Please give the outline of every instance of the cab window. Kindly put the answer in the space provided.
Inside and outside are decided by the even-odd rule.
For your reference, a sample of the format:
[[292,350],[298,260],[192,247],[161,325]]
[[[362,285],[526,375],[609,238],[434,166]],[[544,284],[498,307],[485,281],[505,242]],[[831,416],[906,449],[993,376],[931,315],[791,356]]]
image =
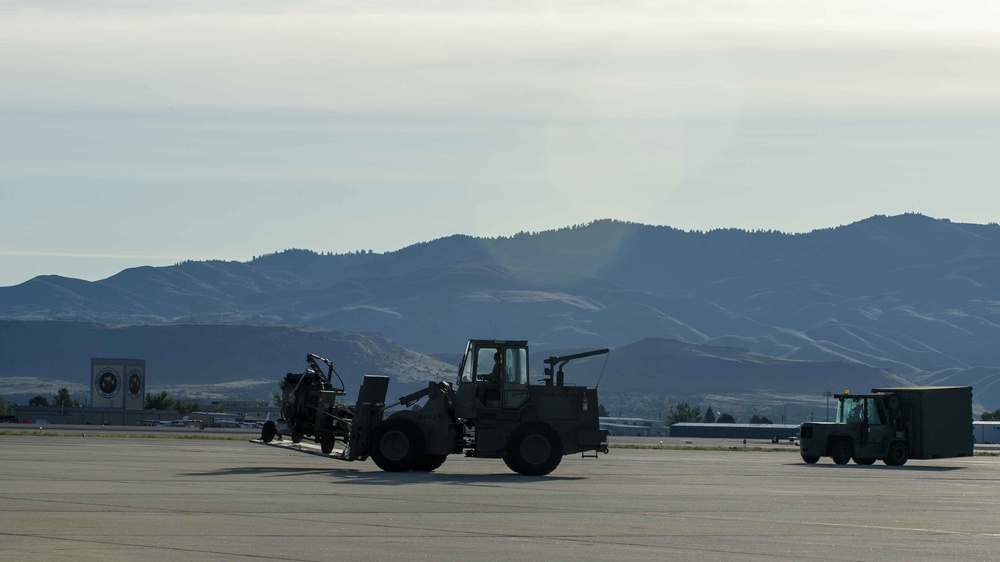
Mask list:
[[508,384],[523,385],[528,384],[527,353],[527,349],[523,348],[509,348],[505,350],[505,379]]
[[470,346],[467,350],[463,363],[462,371],[460,374],[460,382],[472,382],[473,378],[474,358],[473,351]]
[[881,409],[881,404],[877,402],[874,399],[870,398],[866,400],[867,422],[870,425],[884,425],[885,423]]

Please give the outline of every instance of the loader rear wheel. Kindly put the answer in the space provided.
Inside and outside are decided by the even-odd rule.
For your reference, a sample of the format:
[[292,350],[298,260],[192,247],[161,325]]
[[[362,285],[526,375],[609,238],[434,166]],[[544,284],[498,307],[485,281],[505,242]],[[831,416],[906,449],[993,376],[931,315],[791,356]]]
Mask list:
[[908,461],[908,454],[906,446],[903,442],[895,441],[889,445],[886,457],[883,461],[887,466],[902,466]]
[[261,432],[261,440],[265,443],[269,443],[273,441],[277,434],[277,429],[276,424],[273,420],[267,420],[263,424]]
[[371,452],[371,456],[376,465],[384,471],[393,472],[405,472],[415,469],[424,455],[424,438],[418,426],[412,421],[401,418],[391,418],[379,424],[374,430]]
[[529,422],[519,427],[511,434],[507,452],[504,458],[505,464],[515,472],[519,474],[531,476],[542,476],[550,473],[557,467],[561,460],[563,447],[560,437],[549,425],[539,422]]
[[852,460],[858,465],[872,465],[877,459],[871,458],[862,458],[854,457]]
[[433,471],[440,467],[445,461],[448,455],[440,454],[425,454],[417,462],[413,469],[414,471],[429,472]]
[[841,440],[842,441],[837,441],[830,446],[830,455],[835,464],[844,465],[850,461],[853,453],[852,448],[849,442]]

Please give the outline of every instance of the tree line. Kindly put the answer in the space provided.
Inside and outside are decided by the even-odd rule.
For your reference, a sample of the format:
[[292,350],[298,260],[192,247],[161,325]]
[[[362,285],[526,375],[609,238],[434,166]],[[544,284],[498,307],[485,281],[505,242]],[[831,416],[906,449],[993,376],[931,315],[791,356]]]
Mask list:
[[[180,413],[189,413],[203,410],[202,406],[193,401],[182,401],[169,396],[168,391],[161,391],[157,393],[146,393],[145,402],[145,409],[156,410],[176,411]],[[62,387],[50,400],[47,396],[39,394],[29,399],[27,406],[38,407],[79,407],[83,404],[78,400],[73,398],[68,388]],[[4,396],[0,393],[0,414],[12,413],[16,404],[7,402]]]
[[[727,413],[716,413],[711,406],[707,406],[703,413],[700,406],[693,406],[685,401],[671,406],[666,418],[667,425],[672,425],[676,423],[736,423],[735,417]],[[146,393],[145,408],[152,410],[176,411],[180,413],[189,413],[205,409],[195,401],[182,401],[169,396],[167,390],[156,393]],[[28,400],[28,406],[57,407],[80,407],[82,402],[73,398],[68,388],[62,387],[53,397],[51,401],[45,395],[38,395]],[[980,416],[981,421],[1000,421],[1000,409],[984,412]],[[8,403],[4,396],[0,393],[0,415],[11,413],[16,404]],[[747,421],[751,424],[773,424],[768,417],[754,414]],[[610,417],[610,412],[602,405],[598,405],[599,417]],[[276,406],[281,404],[281,395],[273,392],[272,399]]]
[[[672,425],[676,423],[736,423],[735,418],[731,414],[725,413],[716,413],[711,406],[706,407],[703,413],[700,406],[693,406],[686,402],[680,402],[670,408],[666,418],[667,425]],[[766,417],[753,414],[748,421],[751,424],[769,424],[774,423]]]
[[73,398],[67,387],[62,387],[55,395],[51,401],[46,396],[38,395],[28,400],[28,406],[40,406],[47,407],[51,406],[60,407],[77,407],[81,406],[81,402]]
[[991,412],[983,412],[980,417],[981,421],[1000,421],[1000,408]]

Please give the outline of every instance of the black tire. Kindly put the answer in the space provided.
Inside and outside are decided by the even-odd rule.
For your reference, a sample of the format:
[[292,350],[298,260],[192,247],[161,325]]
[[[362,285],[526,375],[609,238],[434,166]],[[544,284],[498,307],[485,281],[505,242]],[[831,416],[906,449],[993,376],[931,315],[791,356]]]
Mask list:
[[297,444],[301,442],[303,438],[303,435],[298,433],[294,433],[291,435],[291,439],[293,443]]
[[417,462],[413,469],[415,471],[426,472],[430,472],[435,470],[441,466],[445,461],[448,455],[440,454],[424,454]]
[[268,443],[272,442],[277,435],[277,429],[276,424],[273,420],[268,420],[263,423],[261,434],[261,439],[264,443]]
[[820,457],[819,456],[801,455],[802,459],[805,463],[810,464],[815,464],[819,461]]
[[886,457],[883,461],[887,466],[902,466],[908,461],[908,452],[905,443],[899,441],[895,441],[889,445]]
[[830,445],[830,455],[834,463],[840,465],[844,465],[848,463],[853,455],[852,447],[850,443],[844,440],[839,440]]
[[877,459],[871,458],[863,458],[853,457],[853,462],[858,465],[872,465]]
[[393,472],[405,472],[415,469],[424,455],[424,438],[418,426],[412,421],[402,418],[390,418],[380,423],[374,430],[370,454],[376,465],[384,471]]
[[541,476],[546,475],[553,471],[561,461],[563,448],[560,437],[549,425],[539,422],[528,422],[517,428],[511,435],[508,441],[508,450],[504,457],[505,464],[515,472],[519,474],[531,476]]
[[329,454],[334,450],[335,439],[332,431],[324,431],[321,436],[320,441],[321,451],[325,454]]

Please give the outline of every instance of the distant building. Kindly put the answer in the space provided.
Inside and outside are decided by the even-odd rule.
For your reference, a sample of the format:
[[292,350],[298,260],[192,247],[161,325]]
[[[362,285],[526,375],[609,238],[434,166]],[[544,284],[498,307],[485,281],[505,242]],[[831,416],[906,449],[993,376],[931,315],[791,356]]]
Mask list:
[[142,359],[112,358],[91,358],[91,389],[90,406],[97,408],[103,408],[127,410],[143,410],[145,405],[146,375],[146,361]]
[[800,426],[796,424],[756,424],[702,423],[677,423],[670,426],[669,436],[674,437],[706,438],[745,439],[776,439],[784,440],[798,435]]
[[602,417],[600,420],[600,428],[608,430],[610,436],[631,436],[654,437],[664,437],[669,436],[669,428],[665,423],[659,420],[654,420],[638,418],[608,417]]
[[1000,422],[986,421],[973,421],[973,431],[974,443],[979,444],[996,444],[1000,443]]

